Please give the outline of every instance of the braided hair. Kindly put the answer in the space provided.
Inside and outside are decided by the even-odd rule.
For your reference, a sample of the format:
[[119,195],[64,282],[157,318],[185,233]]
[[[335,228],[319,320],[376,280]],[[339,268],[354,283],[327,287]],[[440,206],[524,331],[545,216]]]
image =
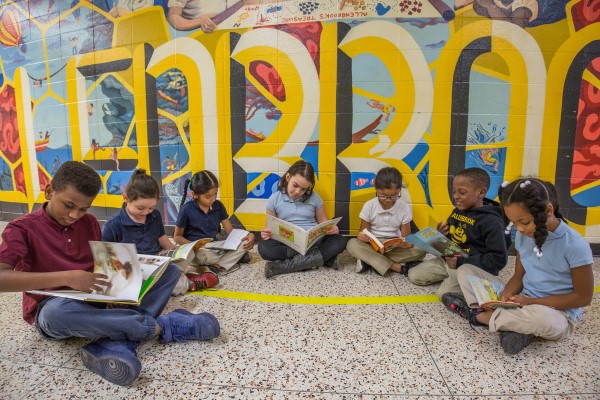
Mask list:
[[[505,181],[499,189],[498,193],[501,206],[504,207],[514,204],[518,204],[522,206],[530,212],[534,219],[535,226],[534,239],[536,247],[534,249],[537,256],[541,258],[542,254],[541,249],[548,235],[546,207],[548,203],[552,204],[555,216],[564,221],[564,218],[559,210],[558,197],[557,191],[555,187],[552,183],[534,178],[521,178],[510,183]],[[510,223],[506,230],[509,231],[513,223]]]
[[206,193],[210,190],[214,188],[218,189],[219,183],[217,177],[211,172],[207,170],[203,170],[198,172],[193,175],[191,179],[187,179],[184,184],[183,192],[180,207],[184,204],[186,200],[188,188],[192,187],[191,188],[192,192],[196,195],[201,195]]

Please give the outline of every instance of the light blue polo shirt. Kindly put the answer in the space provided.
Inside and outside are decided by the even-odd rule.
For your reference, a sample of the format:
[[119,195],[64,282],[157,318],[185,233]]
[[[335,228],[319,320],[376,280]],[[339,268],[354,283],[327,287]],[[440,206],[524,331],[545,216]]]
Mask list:
[[269,197],[266,208],[275,214],[279,218],[292,223],[306,230],[310,229],[317,224],[316,215],[316,211],[323,207],[324,203],[320,197],[315,191],[304,203],[299,200],[292,201],[288,195],[278,190]]
[[[534,252],[535,240],[518,233],[515,240],[515,246],[519,254],[525,273],[523,280],[523,294],[529,297],[538,298],[569,293],[573,291],[571,268],[593,264],[593,257],[589,243],[577,232],[561,220],[559,225],[554,232],[548,232],[548,236],[542,247],[543,257],[538,257]],[[564,310],[572,320],[576,321],[582,317],[582,308]]]

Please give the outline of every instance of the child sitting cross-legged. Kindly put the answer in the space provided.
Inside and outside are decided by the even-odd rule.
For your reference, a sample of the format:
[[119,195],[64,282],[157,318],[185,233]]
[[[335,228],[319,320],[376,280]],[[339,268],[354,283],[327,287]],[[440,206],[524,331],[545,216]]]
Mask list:
[[[134,243],[139,254],[156,255],[162,250],[169,250],[175,247],[166,235],[160,211],[156,209],[160,193],[159,185],[154,178],[146,174],[145,170],[138,168],[133,174],[125,188],[125,193],[123,194],[124,202],[120,211],[109,219],[104,226],[102,233],[103,241],[114,242]],[[195,291],[216,286],[219,282],[217,275],[209,270],[199,273],[189,268],[185,262],[178,262],[177,267],[182,271],[178,283],[173,291],[173,295],[179,295],[187,291]]]
[[45,190],[46,202],[36,211],[16,219],[8,224],[3,232],[0,247],[0,291],[23,291],[23,317],[29,324],[34,324],[42,337],[52,340],[59,340],[75,337],[93,339],[80,352],[84,366],[108,381],[120,385],[130,385],[140,374],[141,366],[136,350],[142,340],[160,337],[164,343],[191,339],[208,340],[220,336],[220,326],[216,318],[208,313],[194,314],[182,309],[161,315],[179,278],[178,268],[171,264],[143,298],[140,305],[118,308],[102,303],[92,303],[59,297],[48,297],[25,293],[29,290],[67,288],[88,292],[101,289],[108,285],[107,276],[93,272],[94,262],[89,241],[101,241],[100,226],[95,217],[87,213],[102,185],[99,175],[86,164],[68,160],[59,169]]
[[364,228],[380,239],[409,236],[411,229],[412,214],[408,205],[400,199],[402,184],[402,175],[396,168],[386,167],[378,171],[374,181],[376,192],[376,197],[366,202],[363,207],[360,214],[361,223],[357,237],[350,240],[347,244],[347,249],[350,254],[357,258],[356,272],[364,272],[371,268],[375,269],[382,276],[389,270],[401,273],[402,263],[415,262],[423,259],[426,253],[407,242],[402,243],[397,247],[383,254],[379,253],[370,245],[369,238],[363,232]]
[[499,278],[482,270],[465,266],[458,270],[458,281],[466,299],[452,298],[451,309],[474,324],[488,325],[491,332],[500,332],[500,344],[506,354],[517,354],[536,337],[556,341],[567,339],[583,316],[583,307],[591,304],[594,288],[594,279],[592,269],[593,257],[589,244],[581,235],[568,225],[560,213],[556,188],[549,182],[533,178],[522,178],[509,183],[505,182],[499,193],[501,205],[510,222],[508,231],[513,224],[516,229],[515,247],[517,252],[514,273],[499,296],[500,300],[519,303],[519,308],[484,310],[479,307],[468,277],[472,275],[494,282],[501,282]]

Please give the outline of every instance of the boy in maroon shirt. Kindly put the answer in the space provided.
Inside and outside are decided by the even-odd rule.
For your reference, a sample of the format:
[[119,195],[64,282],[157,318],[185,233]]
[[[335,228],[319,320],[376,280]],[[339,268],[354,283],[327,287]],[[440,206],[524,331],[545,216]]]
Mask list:
[[45,297],[24,292],[29,290],[67,288],[88,292],[101,289],[108,284],[106,275],[93,273],[93,259],[88,240],[101,240],[101,230],[96,218],[86,213],[102,185],[100,178],[94,170],[81,162],[67,161],[59,169],[45,191],[47,201],[39,210],[10,222],[3,232],[0,247],[0,291],[23,291],[23,317],[29,324],[34,324],[43,337],[53,340],[65,339],[71,337],[83,337],[95,340],[81,349],[82,361],[87,368],[113,383],[121,385],[130,385],[139,375],[142,366],[135,352],[141,340],[161,336],[164,343],[191,339],[206,340],[220,336],[220,326],[215,317],[207,313],[194,314],[182,309],[160,316],[179,277],[179,270],[171,264],[138,306],[119,308],[102,303],[92,303],[57,297]]

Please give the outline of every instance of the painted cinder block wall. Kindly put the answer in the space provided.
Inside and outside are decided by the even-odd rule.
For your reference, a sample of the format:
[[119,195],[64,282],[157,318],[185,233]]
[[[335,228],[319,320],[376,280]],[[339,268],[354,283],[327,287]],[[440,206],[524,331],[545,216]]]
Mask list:
[[499,19],[488,18],[494,5],[491,0],[459,1],[347,1],[343,5],[336,0],[284,1],[256,5],[234,4],[213,19],[220,25],[213,33],[181,29],[169,19],[168,1],[20,1],[4,0],[0,12],[0,217],[7,221],[41,206],[44,200],[43,190],[64,160],[80,160],[96,168],[103,178],[103,189],[90,210],[102,221],[118,210],[122,202],[122,191],[134,168],[145,168],[162,184],[163,194],[159,206],[167,225],[174,225],[186,177],[205,168],[217,173],[221,183],[219,194],[236,224],[252,231],[263,228],[265,203],[282,173],[300,157],[314,164],[318,177],[316,188],[325,201],[329,216],[342,216],[341,232],[354,235],[359,225],[358,214],[363,203],[374,196],[372,180],[378,168],[396,166],[406,179],[401,197],[412,205],[415,225],[423,228],[447,217],[452,207],[450,192],[453,173],[475,165],[488,171],[492,182],[488,197],[495,198],[500,182],[524,175],[540,176],[557,184],[563,214],[591,243],[600,243],[600,2],[539,0],[525,7],[508,5]]

